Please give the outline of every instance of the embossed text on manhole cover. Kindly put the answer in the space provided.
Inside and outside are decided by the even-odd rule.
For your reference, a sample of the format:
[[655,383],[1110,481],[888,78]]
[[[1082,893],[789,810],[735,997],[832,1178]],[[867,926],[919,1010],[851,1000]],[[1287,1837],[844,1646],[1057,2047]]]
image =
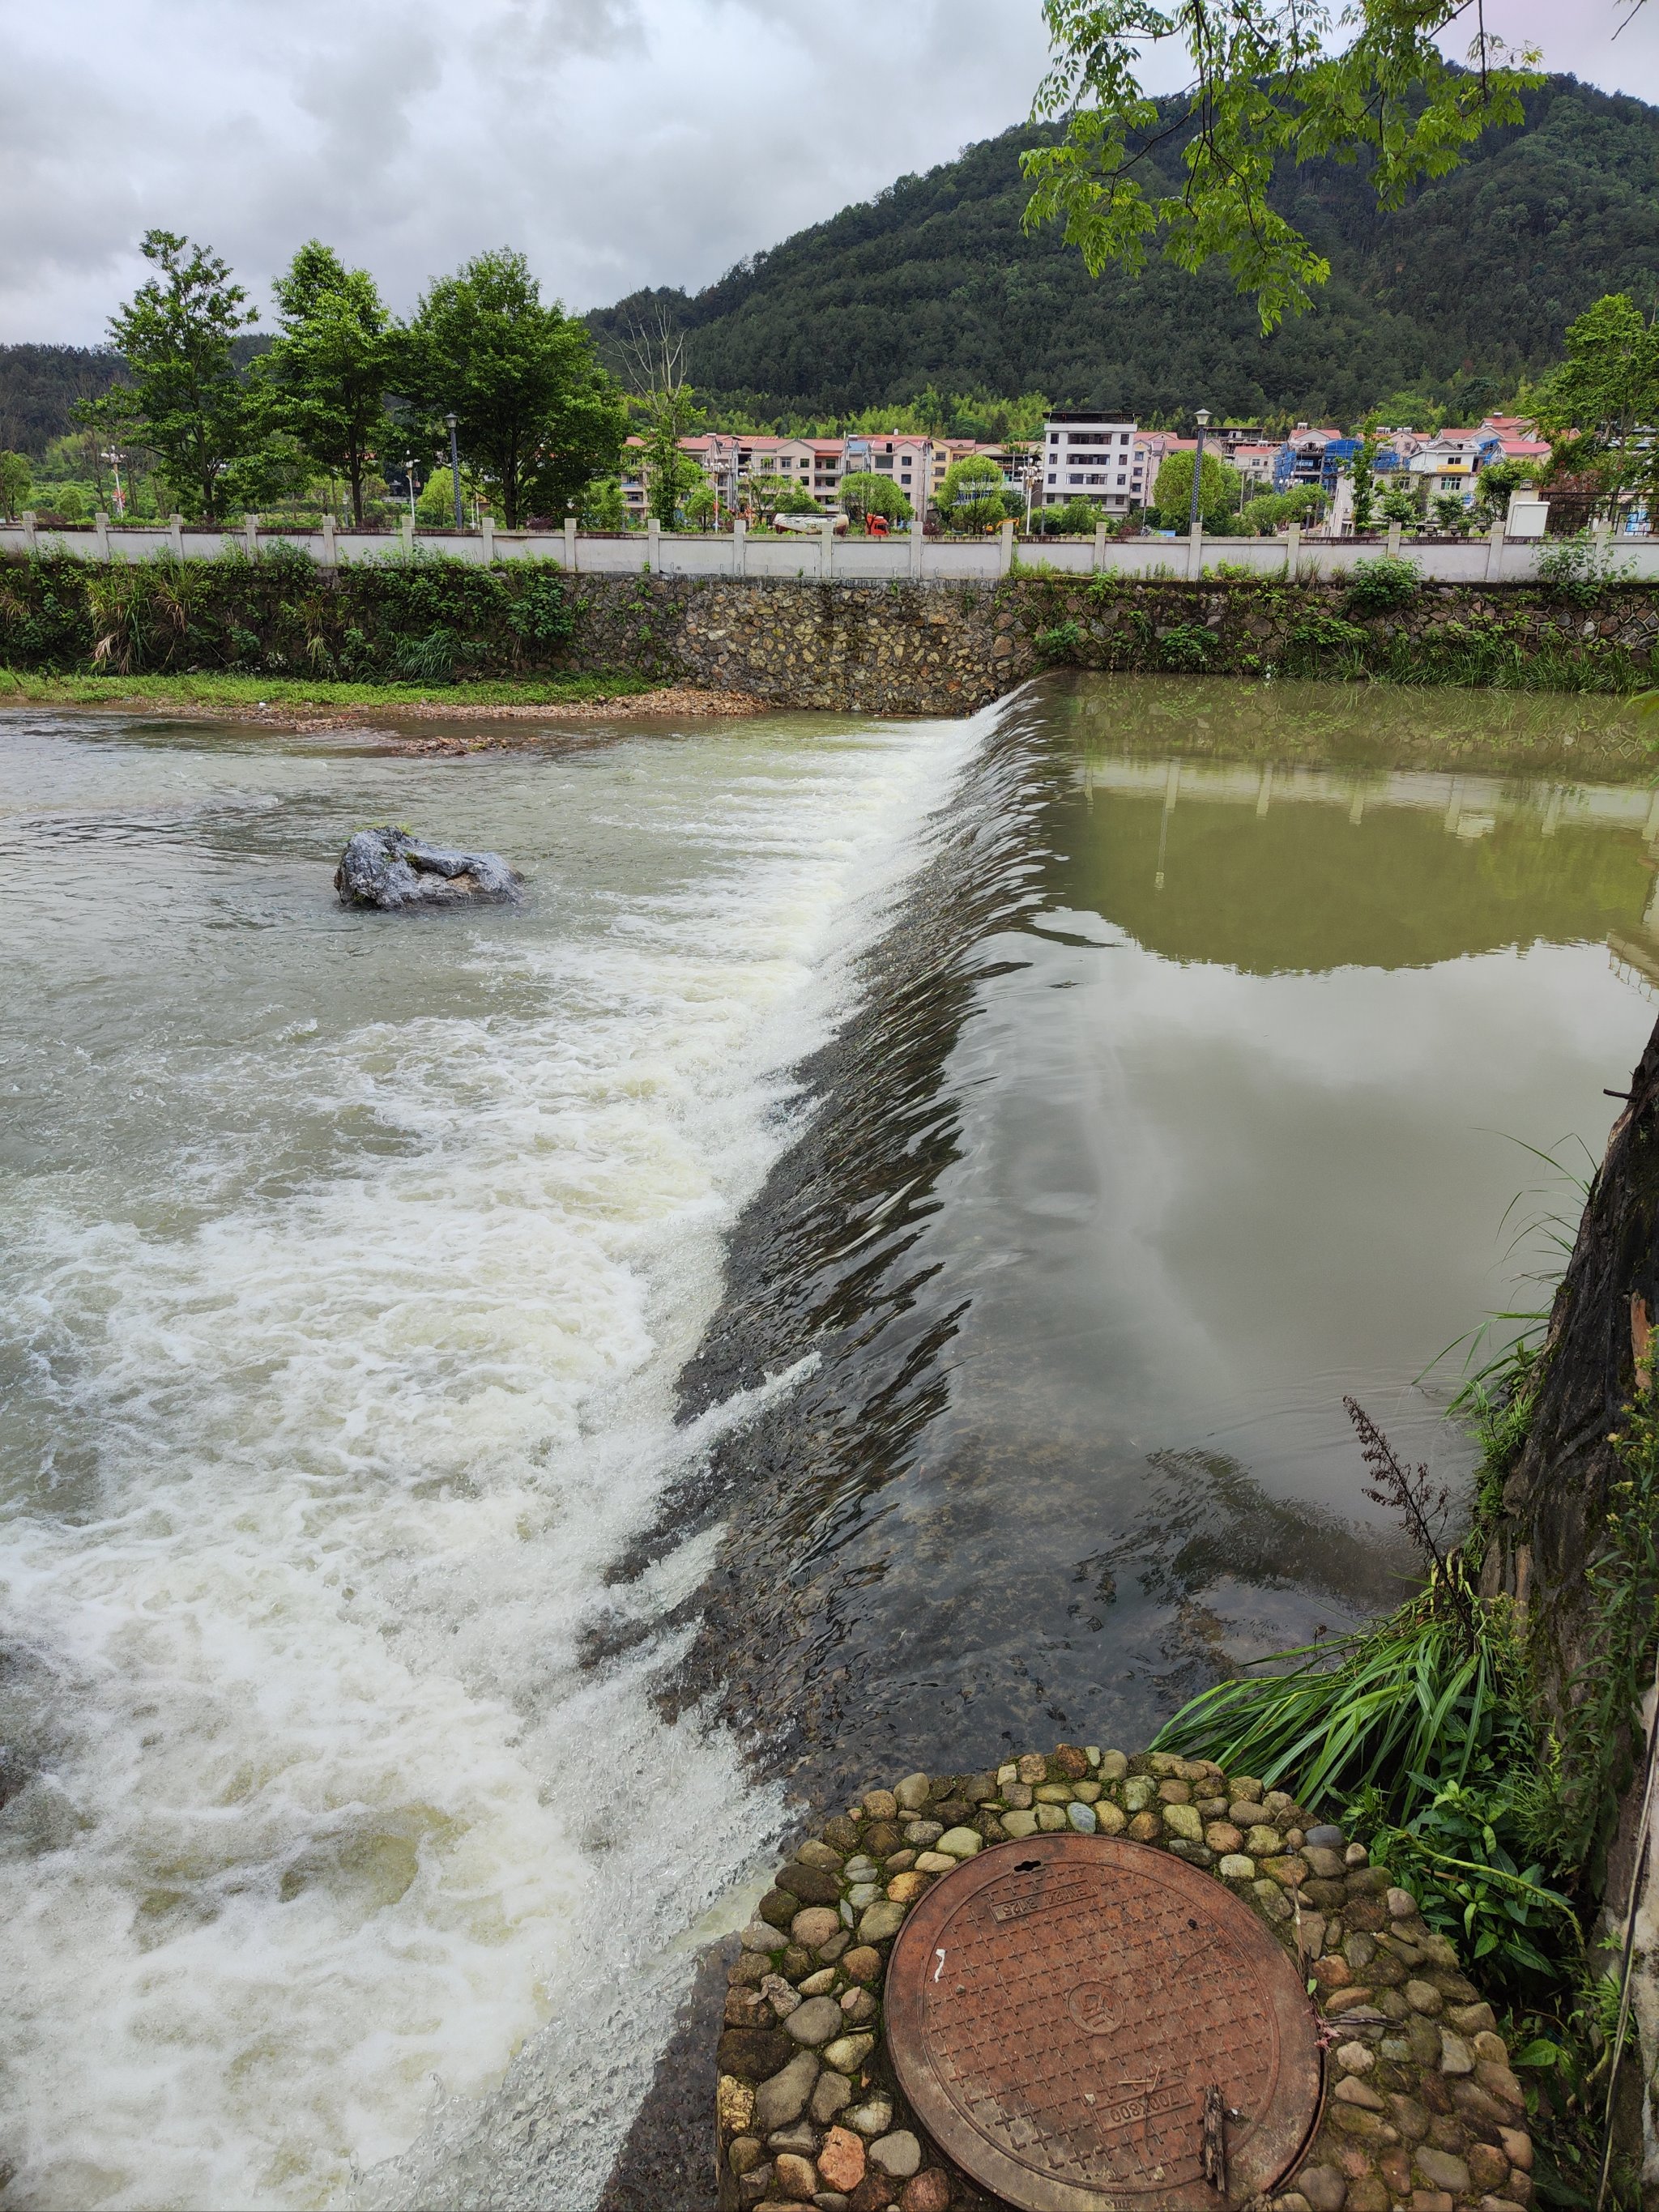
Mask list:
[[[918,2117],[943,2149],[976,2180],[1027,2212],[1101,2212],[1121,2204],[1139,2212],[1219,2212],[1274,2185],[1302,2150],[1318,2116],[1322,2074],[1314,2019],[1293,1962],[1255,1915],[1210,1876],[1163,1851],[1111,1837],[1064,1834],[994,1847],[940,1880],[910,1913],[896,1942],[887,1977],[886,2028],[893,2065]],[[1206,2103],[1218,2089],[1224,2120],[1225,2194],[1206,2177]]]

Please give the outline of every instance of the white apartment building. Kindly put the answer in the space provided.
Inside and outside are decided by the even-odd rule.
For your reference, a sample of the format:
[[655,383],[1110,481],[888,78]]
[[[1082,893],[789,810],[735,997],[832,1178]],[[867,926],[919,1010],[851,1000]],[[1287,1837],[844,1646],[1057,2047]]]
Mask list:
[[1113,514],[1145,504],[1148,494],[1146,455],[1138,444],[1135,422],[1082,410],[1058,412],[1045,422],[1041,451],[1042,465],[1034,499],[1036,504],[1052,505],[1080,496]]

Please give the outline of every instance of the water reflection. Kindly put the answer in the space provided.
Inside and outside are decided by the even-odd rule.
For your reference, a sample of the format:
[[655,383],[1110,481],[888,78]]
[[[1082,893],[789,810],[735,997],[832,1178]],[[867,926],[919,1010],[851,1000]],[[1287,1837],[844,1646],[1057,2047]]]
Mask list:
[[[726,1311],[687,1379],[690,1407],[811,1351],[817,1366],[757,1429],[732,1441],[680,1509],[731,1511],[732,1530],[680,1694],[725,1687],[765,1758],[793,1760],[823,1801],[893,1764],[964,1769],[1048,1733],[1137,1740],[1218,1668],[1388,1605],[1407,1562],[1363,1498],[1340,1400],[1352,1391],[1413,1451],[1451,1474],[1469,1465],[1468,1442],[1443,1419],[1455,1374],[1414,1382],[1445,1346],[1516,1294],[1499,1224],[1535,1166],[1516,1145],[1601,1144],[1610,1109],[1601,1091],[1634,1061],[1652,1015],[1630,982],[1659,969],[1651,897],[1659,801],[1650,789],[1366,759],[1334,769],[1299,762],[1303,686],[1253,696],[1258,748],[1281,734],[1284,760],[1223,763],[1152,750],[1172,686],[1065,684],[1015,710],[902,921],[871,965],[866,1010],[807,1075],[823,1103],[738,1236]],[[1566,742],[1584,702],[1526,701],[1526,743]]]

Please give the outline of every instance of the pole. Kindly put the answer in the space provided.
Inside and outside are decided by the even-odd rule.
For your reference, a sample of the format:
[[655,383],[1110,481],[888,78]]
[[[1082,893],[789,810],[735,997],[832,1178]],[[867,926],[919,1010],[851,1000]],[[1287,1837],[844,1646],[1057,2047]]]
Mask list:
[[1204,450],[1205,431],[1209,418],[1208,410],[1200,408],[1196,414],[1197,435],[1189,517],[1189,538],[1195,537],[1199,529],[1200,515],[1201,468]]
[[406,456],[404,463],[410,508],[410,525],[412,528],[416,519],[416,495],[414,484],[412,457]]
[[459,533],[465,528],[459,475],[457,436],[457,415],[453,410],[445,416],[448,430],[453,501],[454,526]]

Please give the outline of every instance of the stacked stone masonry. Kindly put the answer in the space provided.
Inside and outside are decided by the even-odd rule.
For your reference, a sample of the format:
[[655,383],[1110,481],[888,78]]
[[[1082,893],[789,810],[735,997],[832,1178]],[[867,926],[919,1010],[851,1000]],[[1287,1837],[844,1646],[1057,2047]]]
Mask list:
[[883,1990],[889,1953],[908,1911],[936,1881],[983,1850],[1043,1832],[1118,1833],[1207,1870],[1266,1922],[1313,1987],[1328,2070],[1322,2116],[1301,2161],[1261,2212],[1524,2212],[1532,2202],[1532,2150],[1521,2088],[1491,2008],[1461,1971],[1454,1945],[1424,1924],[1415,1899],[1334,1827],[1314,1823],[1287,1795],[1203,1761],[1063,1745],[973,1776],[908,1776],[890,1789],[875,1788],[799,1847],[762,1900],[729,1972],[717,2091],[718,2192],[721,2212],[812,2205],[829,2212],[1002,2212],[1002,2206],[945,2157],[904,2103],[882,2038]]
[[1400,644],[1450,655],[1484,647],[1518,663],[1541,655],[1647,676],[1659,629],[1654,591],[1633,586],[1607,593],[1590,609],[1527,586],[1437,586],[1388,615],[1355,618],[1340,580],[1297,585],[1117,583],[1106,591],[1041,577],[1016,576],[994,585],[848,585],[641,576],[632,578],[579,577],[573,580],[577,627],[562,663],[574,672],[630,673],[752,695],[769,707],[906,716],[954,716],[977,709],[1055,662],[1102,671],[1231,674],[1378,672]]

